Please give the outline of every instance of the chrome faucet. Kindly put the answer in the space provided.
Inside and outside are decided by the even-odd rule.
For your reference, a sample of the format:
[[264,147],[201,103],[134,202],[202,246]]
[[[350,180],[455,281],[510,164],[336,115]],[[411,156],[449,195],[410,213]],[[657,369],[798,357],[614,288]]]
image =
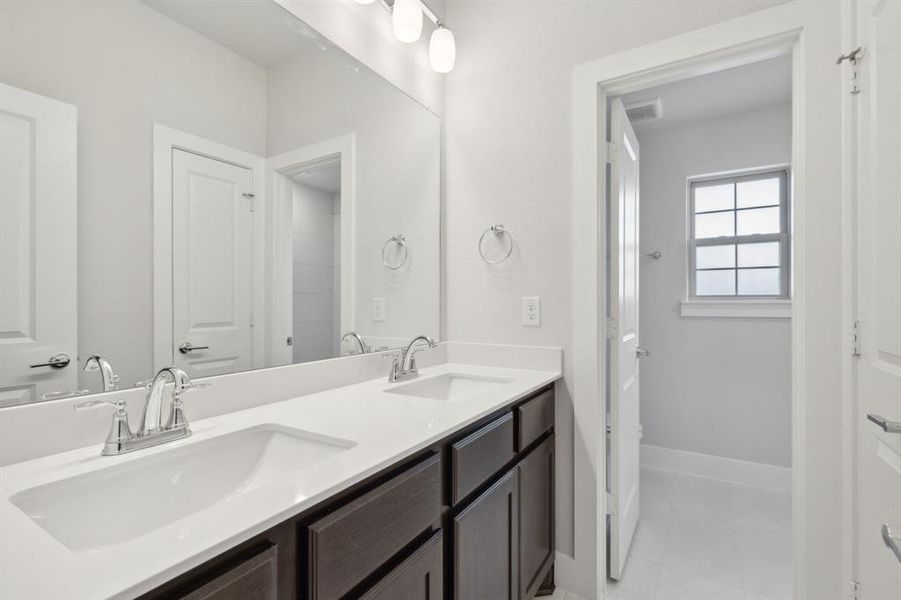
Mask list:
[[415,355],[419,349],[414,348],[418,342],[423,341],[427,343],[429,348],[435,348],[438,341],[424,335],[419,335],[412,340],[405,348],[400,356],[394,359],[389,377],[389,382],[393,383],[416,378],[419,374],[416,362]]
[[342,343],[349,338],[351,338],[355,340],[360,349],[360,354],[365,354],[370,352],[370,347],[366,344],[361,336],[355,331],[349,331],[343,335],[341,341]]
[[[183,370],[174,366],[161,369],[146,388],[145,406],[139,429],[133,433],[130,428],[124,395],[120,394],[118,400],[101,400],[78,403],[73,407],[77,411],[109,405],[115,408],[111,429],[104,444],[101,454],[107,456],[118,455],[187,437],[191,435],[182,407],[182,396],[192,389],[208,387],[206,383],[193,383]],[[174,384],[168,418],[164,425],[162,421],[163,393],[168,383]]]
[[102,384],[102,391],[106,392],[116,390],[120,377],[114,373],[111,363],[104,357],[100,355],[92,355],[86,361],[83,368],[84,372],[93,371],[100,371]]

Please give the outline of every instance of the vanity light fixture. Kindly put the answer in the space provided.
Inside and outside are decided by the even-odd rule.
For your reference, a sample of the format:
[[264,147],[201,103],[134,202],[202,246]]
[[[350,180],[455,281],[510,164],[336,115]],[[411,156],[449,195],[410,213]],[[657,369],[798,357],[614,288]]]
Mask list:
[[[429,57],[432,70],[438,73],[448,73],[454,68],[456,55],[456,47],[454,35],[444,24],[430,7],[421,0],[380,0],[383,7],[392,14],[392,23],[395,36],[398,40],[404,43],[414,43],[420,39],[422,32],[423,17],[434,23],[436,28],[431,35],[429,47]],[[375,0],[355,0],[360,4],[370,4]]]

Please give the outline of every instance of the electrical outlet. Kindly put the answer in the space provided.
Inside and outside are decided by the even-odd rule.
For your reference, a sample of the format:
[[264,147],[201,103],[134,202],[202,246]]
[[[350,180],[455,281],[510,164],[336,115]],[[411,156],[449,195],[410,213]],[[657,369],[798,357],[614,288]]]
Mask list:
[[522,302],[522,322],[523,326],[540,326],[541,322],[540,311],[540,297],[523,297]]
[[373,321],[378,322],[385,322],[385,302],[384,298],[376,297],[372,297],[372,317]]

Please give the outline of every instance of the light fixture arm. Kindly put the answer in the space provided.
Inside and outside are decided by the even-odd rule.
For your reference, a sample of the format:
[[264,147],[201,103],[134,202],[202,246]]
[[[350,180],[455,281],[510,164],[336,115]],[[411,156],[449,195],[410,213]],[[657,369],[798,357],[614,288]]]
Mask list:
[[[444,23],[440,20],[435,12],[424,2],[420,0],[422,7],[423,15],[427,18],[437,27],[444,27]],[[390,13],[393,9],[395,0],[380,0],[381,5]]]

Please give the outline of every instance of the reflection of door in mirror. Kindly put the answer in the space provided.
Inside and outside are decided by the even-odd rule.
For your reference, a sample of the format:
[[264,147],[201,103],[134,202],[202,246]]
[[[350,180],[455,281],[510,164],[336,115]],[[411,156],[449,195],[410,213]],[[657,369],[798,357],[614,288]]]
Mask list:
[[74,106],[0,83],[0,274],[0,407],[40,400],[43,394],[74,391],[77,385],[76,232],[77,215],[76,162],[76,110]]

